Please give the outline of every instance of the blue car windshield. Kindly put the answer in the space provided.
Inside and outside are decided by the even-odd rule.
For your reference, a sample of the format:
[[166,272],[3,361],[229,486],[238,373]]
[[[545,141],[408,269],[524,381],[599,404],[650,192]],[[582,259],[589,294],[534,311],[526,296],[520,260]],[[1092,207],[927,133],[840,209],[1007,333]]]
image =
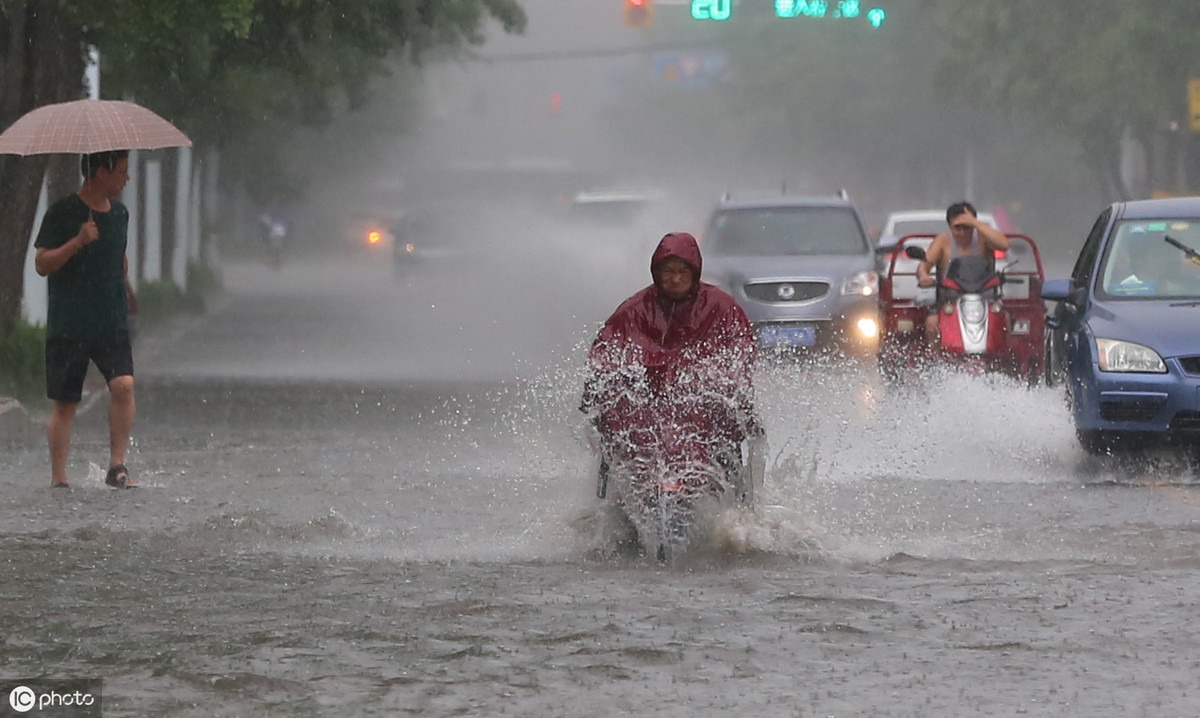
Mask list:
[[722,211],[717,214],[704,238],[705,253],[734,256],[859,255],[870,250],[866,237],[852,209],[837,207],[772,207],[768,208],[733,209]]
[[1110,238],[1100,270],[1097,291],[1102,298],[1117,300],[1160,299],[1200,299],[1200,255],[1189,256],[1188,252],[1168,242],[1169,238],[1196,252],[1200,252],[1200,219],[1169,218],[1158,220],[1129,220],[1119,223]]

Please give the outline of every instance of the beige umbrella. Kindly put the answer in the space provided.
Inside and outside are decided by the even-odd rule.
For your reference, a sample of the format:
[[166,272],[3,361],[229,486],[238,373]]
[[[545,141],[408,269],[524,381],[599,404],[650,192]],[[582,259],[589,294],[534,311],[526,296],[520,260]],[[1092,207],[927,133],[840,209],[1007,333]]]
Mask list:
[[169,147],[192,146],[192,141],[170,123],[151,111],[133,102],[85,99],[39,107],[22,116],[0,135],[0,154],[28,155],[58,153],[89,154],[113,150],[150,150]]

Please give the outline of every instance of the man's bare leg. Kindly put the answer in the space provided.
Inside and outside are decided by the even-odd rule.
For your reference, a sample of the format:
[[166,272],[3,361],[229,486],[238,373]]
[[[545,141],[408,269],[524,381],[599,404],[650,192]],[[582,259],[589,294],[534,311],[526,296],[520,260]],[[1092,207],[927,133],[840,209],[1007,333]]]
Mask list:
[[[110,396],[109,417],[110,439],[110,468],[124,464],[136,410],[134,390],[134,377],[127,375],[113,378],[109,383]],[[136,482],[131,479],[126,479],[124,486],[129,487],[135,486]]]
[[937,352],[939,345],[939,311],[930,311],[925,318],[925,328],[924,333],[926,344],[926,348],[931,355]]
[[47,432],[52,476],[51,485],[68,485],[66,467],[69,454],[73,422],[79,402],[55,402],[49,423]]

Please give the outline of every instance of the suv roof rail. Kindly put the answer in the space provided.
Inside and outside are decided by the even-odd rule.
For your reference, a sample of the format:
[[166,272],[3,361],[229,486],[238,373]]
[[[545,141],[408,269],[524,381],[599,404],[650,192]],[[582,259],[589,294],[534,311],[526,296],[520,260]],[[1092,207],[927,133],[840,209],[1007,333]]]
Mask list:
[[848,191],[844,187],[839,189],[837,193],[839,197],[844,201],[849,201],[850,199]]

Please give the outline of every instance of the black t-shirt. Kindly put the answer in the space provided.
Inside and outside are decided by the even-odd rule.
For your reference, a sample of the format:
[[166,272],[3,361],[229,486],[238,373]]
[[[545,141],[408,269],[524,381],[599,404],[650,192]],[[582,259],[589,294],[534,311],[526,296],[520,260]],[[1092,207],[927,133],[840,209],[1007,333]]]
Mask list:
[[93,212],[77,194],[72,194],[54,203],[44,216],[35,244],[37,248],[56,249],[77,235],[83,223],[93,216],[99,231],[99,239],[83,247],[57,271],[48,276],[48,304],[47,337],[85,341],[101,341],[113,339],[128,331],[128,309],[124,269],[129,214],[125,206],[113,199],[109,212]]

